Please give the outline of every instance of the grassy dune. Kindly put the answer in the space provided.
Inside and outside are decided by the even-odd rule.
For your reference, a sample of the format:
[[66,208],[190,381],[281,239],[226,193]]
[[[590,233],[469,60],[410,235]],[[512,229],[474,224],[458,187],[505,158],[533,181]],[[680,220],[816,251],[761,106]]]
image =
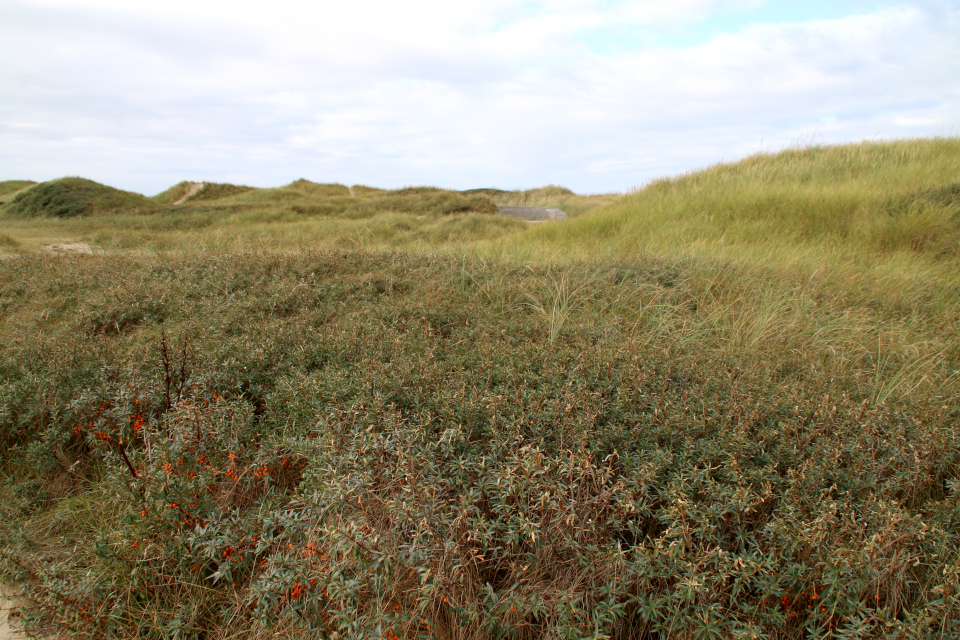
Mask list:
[[[958,254],[960,140],[935,139],[793,150],[660,181],[627,196],[578,196],[556,186],[525,192],[372,189],[298,181],[277,189],[212,188],[208,195],[173,206],[188,188],[179,184],[142,207],[69,218],[0,216],[9,240],[0,273],[0,565],[35,600],[32,623],[67,629],[76,637],[231,638],[301,637],[483,639],[960,638],[960,258]],[[489,214],[495,204],[560,206],[575,215],[565,222],[528,225]],[[96,256],[52,256],[36,249],[41,238],[56,235],[97,244]]]
[[786,280],[808,279],[866,298],[877,297],[886,302],[911,306],[919,293],[933,312],[948,312],[954,306],[960,248],[960,139],[951,138],[799,149],[777,154],[763,154],[671,179],[660,180],[639,191],[618,200],[594,214],[568,223],[536,228],[496,249],[513,253],[542,256],[553,261],[626,259],[640,255],[728,262],[772,272]]
[[823,259],[823,253],[867,258],[903,252],[939,257],[957,254],[960,200],[960,138],[805,148],[774,154],[760,154],[732,164],[723,164],[676,178],[662,179],[604,208],[600,213],[565,224],[538,229],[522,242],[563,254],[565,258],[589,259],[643,255],[676,255],[732,258],[792,263]]

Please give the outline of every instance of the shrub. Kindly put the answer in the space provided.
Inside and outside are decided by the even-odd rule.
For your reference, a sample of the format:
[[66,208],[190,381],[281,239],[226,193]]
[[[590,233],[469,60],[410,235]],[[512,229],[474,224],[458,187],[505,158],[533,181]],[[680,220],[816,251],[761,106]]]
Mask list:
[[4,212],[15,217],[48,217],[69,218],[126,209],[131,209],[148,206],[151,202],[142,195],[118,190],[92,181],[80,178],[64,178],[37,185],[19,194],[5,206]]
[[[726,328],[716,305],[748,271],[715,271],[711,288],[699,280],[697,263],[658,261],[548,268],[400,254],[306,253],[59,260],[20,258],[0,264],[0,295],[5,302],[0,380],[0,434],[7,480],[1,491],[3,568],[28,584],[41,612],[79,637],[254,637],[265,625],[315,637],[479,638],[948,637],[958,634],[960,441],[952,360],[908,394],[875,394],[902,375],[850,355],[767,345],[771,337],[802,345],[802,326],[789,324],[726,348],[745,320]],[[120,331],[105,331],[103,319],[129,317],[140,309],[146,314]],[[562,324],[540,311],[559,296],[565,298]]]

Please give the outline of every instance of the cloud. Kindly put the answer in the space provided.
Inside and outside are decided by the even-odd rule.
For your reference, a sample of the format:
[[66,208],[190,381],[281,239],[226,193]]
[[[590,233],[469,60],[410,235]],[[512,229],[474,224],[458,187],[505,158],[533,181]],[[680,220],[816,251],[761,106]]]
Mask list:
[[[625,190],[648,179],[756,151],[818,133],[826,142],[947,133],[960,114],[960,13],[949,2],[905,5],[836,18],[770,23],[747,21],[690,46],[665,46],[671,39],[623,39],[624,26],[659,34],[732,15],[749,15],[766,3],[755,1],[605,2],[598,0],[447,2],[424,0],[408,3],[365,1],[340,4],[172,2],[141,7],[118,1],[41,0],[0,6],[0,169],[5,176],[41,179],[77,173],[151,194],[185,178],[281,185],[299,176],[389,186],[423,183],[462,188],[489,185],[511,188],[561,182],[580,191]],[[612,52],[598,52],[593,43],[607,33],[622,39]]]

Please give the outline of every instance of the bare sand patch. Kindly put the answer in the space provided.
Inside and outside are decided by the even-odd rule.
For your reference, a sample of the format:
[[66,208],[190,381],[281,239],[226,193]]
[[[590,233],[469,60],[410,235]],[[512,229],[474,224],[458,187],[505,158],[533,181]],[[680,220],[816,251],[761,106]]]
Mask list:
[[64,243],[58,244],[44,245],[44,248],[56,254],[83,254],[92,255],[93,252],[89,244],[85,243]]
[[11,626],[11,618],[15,621],[19,616],[19,608],[22,604],[14,595],[14,589],[6,585],[0,584],[0,640],[20,640],[28,637],[15,623]]
[[205,184],[201,182],[199,183],[191,183],[186,193],[180,198],[173,203],[173,205],[177,205],[181,204],[194,195],[202,189]]

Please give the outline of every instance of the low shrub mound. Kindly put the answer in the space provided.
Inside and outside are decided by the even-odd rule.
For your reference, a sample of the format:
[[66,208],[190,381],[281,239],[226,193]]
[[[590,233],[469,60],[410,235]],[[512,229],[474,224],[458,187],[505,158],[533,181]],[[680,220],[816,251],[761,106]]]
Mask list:
[[148,207],[152,205],[149,199],[139,194],[119,190],[84,178],[64,178],[39,184],[17,195],[3,209],[3,213],[16,217],[47,217],[68,218]]

